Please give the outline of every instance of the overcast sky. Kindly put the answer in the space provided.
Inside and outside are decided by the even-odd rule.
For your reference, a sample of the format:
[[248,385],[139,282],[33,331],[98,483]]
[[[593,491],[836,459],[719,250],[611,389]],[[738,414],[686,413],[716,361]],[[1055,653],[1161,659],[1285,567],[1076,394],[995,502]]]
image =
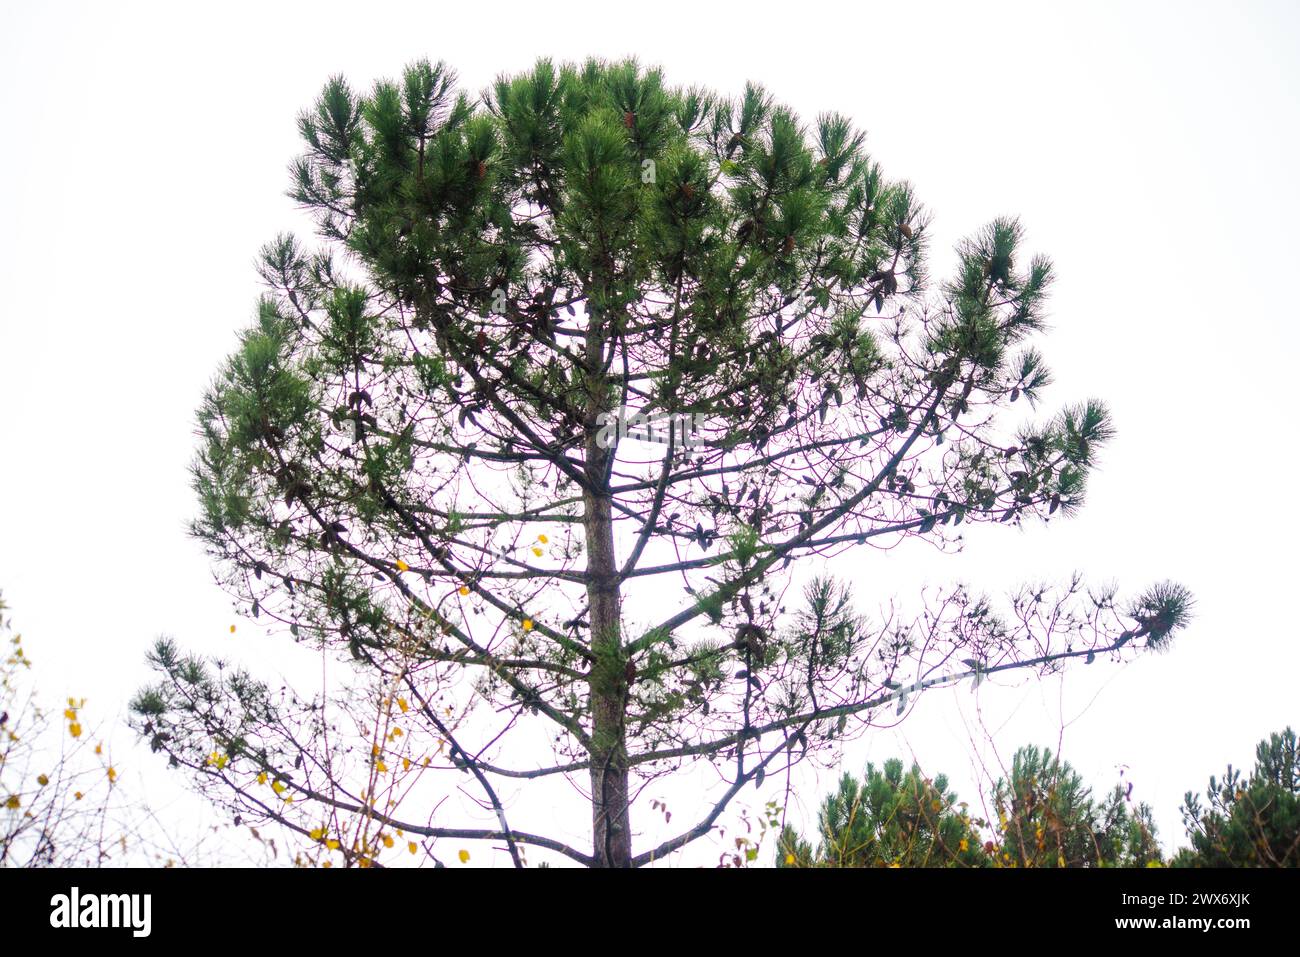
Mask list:
[[[1030,248],[1050,255],[1058,268],[1049,335],[1039,341],[1056,376],[1046,407],[1097,395],[1110,403],[1118,429],[1078,518],[1046,528],[984,530],[961,556],[939,556],[922,545],[838,562],[864,609],[958,578],[999,593],[1028,578],[1062,579],[1076,569],[1132,592],[1169,577],[1195,592],[1198,616],[1169,653],[1122,667],[1101,662],[1047,682],[1029,678],[928,693],[904,726],[847,747],[843,768],[913,754],[928,772],[946,771],[964,797],[975,798],[979,771],[1025,742],[1058,745],[1094,785],[1134,779],[1134,797],[1153,803],[1166,848],[1183,842],[1178,802],[1228,762],[1249,765],[1256,740],[1299,720],[1300,644],[1295,611],[1295,380],[1300,357],[1294,287],[1297,265],[1300,6],[1284,3],[1156,4],[697,3],[659,4],[7,4],[0,13],[0,585],[48,693],[87,695],[91,712],[112,719],[146,677],[142,655],[158,633],[256,664],[269,642],[246,620],[232,639],[233,612],[185,524],[196,511],[186,469],[194,449],[193,410],[260,293],[252,257],[267,238],[304,222],[285,195],[287,163],[299,150],[294,120],[333,72],[362,87],[419,57],[447,60],[472,92],[536,59],[634,56],[665,69],[668,81],[737,93],[752,79],[808,118],[830,109],[853,117],[889,176],[910,180],[932,216],[932,274],[948,275],[955,241],[1000,214],[1021,216]],[[803,777],[801,813],[817,801],[834,772]]]

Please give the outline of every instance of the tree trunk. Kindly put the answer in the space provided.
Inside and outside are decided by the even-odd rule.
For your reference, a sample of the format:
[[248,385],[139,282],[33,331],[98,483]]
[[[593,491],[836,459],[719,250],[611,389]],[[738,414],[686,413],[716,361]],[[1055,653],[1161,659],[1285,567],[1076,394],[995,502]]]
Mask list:
[[591,778],[593,823],[593,856],[597,867],[630,867],[632,863],[627,756],[624,719],[628,685],[620,623],[620,602],[610,500],[606,497],[587,496],[584,523],[588,553],[589,618],[593,656],[589,682],[592,717]]
[[[593,856],[596,867],[632,867],[625,716],[629,681],[621,625],[619,571],[614,539],[612,499],[609,490],[609,466],[617,447],[617,441],[602,446],[600,434],[601,415],[612,411],[608,379],[603,374],[592,377],[594,387],[589,391],[584,416],[585,473],[588,487],[584,492],[584,531],[586,540],[591,660],[589,687],[592,725],[590,753],[593,825]],[[603,310],[591,309],[591,323],[585,342],[586,361],[590,370],[604,370],[607,329]]]

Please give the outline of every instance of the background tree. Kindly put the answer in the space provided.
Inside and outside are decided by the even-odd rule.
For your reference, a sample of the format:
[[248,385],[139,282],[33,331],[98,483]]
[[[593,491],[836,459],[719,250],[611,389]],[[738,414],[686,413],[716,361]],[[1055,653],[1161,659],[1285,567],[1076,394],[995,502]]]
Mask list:
[[[1019,224],[998,219],[960,246],[955,278],[931,291],[925,269],[927,217],[906,183],[887,180],[847,118],[826,114],[807,125],[752,84],[737,101],[677,87],[632,62],[540,63],[471,100],[444,66],[419,62],[363,97],[335,78],[299,123],[308,151],[293,167],[293,196],[314,215],[322,245],[314,250],[281,236],[260,257],[269,294],[199,410],[203,444],[193,471],[203,510],[193,530],[208,545],[222,580],[252,616],[278,621],[299,640],[354,661],[360,678],[351,697],[307,700],[160,646],[154,659],[162,679],[134,702],[142,733],[241,814],[274,818],[356,863],[374,863],[398,829],[425,844],[448,837],[500,840],[518,865],[531,844],[594,866],[634,866],[656,860],[707,834],[740,788],[906,708],[930,685],[1162,647],[1187,618],[1188,595],[1162,584],[1126,604],[1080,583],[1021,588],[1003,608],[959,586],[925,593],[915,615],[866,620],[835,581],[806,582],[800,607],[785,598],[802,560],[919,536],[943,550],[959,546],[961,523],[1018,523],[1074,513],[1111,422],[1101,402],[1087,401],[1045,418],[1005,413],[1036,404],[1050,376],[1030,338],[1041,328],[1050,263],[1024,254]],[[632,803],[646,781],[699,759],[715,763],[729,782],[715,802],[655,845],[634,849]],[[497,787],[568,776],[592,804],[590,849],[510,827]],[[393,776],[427,767],[468,774],[497,826],[456,829]],[[615,425],[626,408],[648,416],[690,416],[693,440],[637,441]]]
[[1207,805],[1202,803],[1202,796],[1188,791],[1182,809],[1183,819],[1192,847],[1179,852],[1173,862],[1175,866],[1210,867],[1300,867],[1300,766],[1297,762],[1297,739],[1290,727],[1279,734],[1275,733],[1257,745],[1255,766],[1247,778],[1229,765],[1221,781],[1211,775],[1206,793]]
[[1160,865],[1161,857],[1150,807],[1144,804],[1130,810],[1128,789],[1117,786],[1101,801],[1095,800],[1071,766],[1046,750],[1028,745],[1015,753],[1009,779],[1000,779],[991,787],[990,802],[997,819],[991,822],[969,816],[967,804],[948,791],[946,776],[927,779],[915,765],[905,776],[897,758],[886,762],[883,772],[869,765],[862,783],[846,774],[835,792],[825,798],[819,813],[818,845],[814,847],[789,826],[783,831],[776,856],[778,866],[865,867],[1124,867]]
[[54,707],[44,703],[32,675],[32,663],[21,635],[13,633],[5,602],[0,598],[0,645],[5,651],[0,663],[0,868],[54,867],[267,865],[275,862],[278,851],[272,838],[232,834],[225,823],[195,822],[179,816],[193,811],[169,801],[168,813],[159,815],[130,781],[124,781],[111,756],[111,729],[90,725],[85,698],[70,697]]
[[1000,779],[993,788],[993,804],[998,818],[997,837],[998,851],[1004,864],[1033,867],[1145,866],[1162,862],[1151,810],[1145,803],[1129,811],[1129,789],[1117,785],[1103,800],[1096,800],[1075,770],[1047,749],[1028,746],[1015,752],[1009,779]]
[[0,599],[0,639],[4,645],[4,657],[0,663],[0,803],[0,867],[99,866],[126,854],[125,833],[120,831],[112,813],[117,772],[83,725],[84,699],[68,698],[65,707],[53,709],[41,705],[30,677],[31,661],[26,654],[21,634],[13,634],[5,603]]
[[991,862],[978,831],[980,822],[970,818],[964,805],[959,805],[943,774],[928,780],[915,764],[905,774],[901,760],[889,759],[880,770],[869,763],[862,782],[847,773],[841,778],[838,790],[825,799],[819,813],[818,844],[815,848],[787,825],[778,844],[776,858],[778,867],[905,867],[986,866]]
[[21,634],[13,633],[7,606],[0,598],[0,641],[5,651],[0,663],[0,867],[93,867],[148,862],[165,863],[167,838],[145,805],[121,793],[118,770],[111,761],[102,736],[86,724],[85,698],[68,697],[65,704],[54,708],[43,704],[31,676],[32,660],[28,657]]

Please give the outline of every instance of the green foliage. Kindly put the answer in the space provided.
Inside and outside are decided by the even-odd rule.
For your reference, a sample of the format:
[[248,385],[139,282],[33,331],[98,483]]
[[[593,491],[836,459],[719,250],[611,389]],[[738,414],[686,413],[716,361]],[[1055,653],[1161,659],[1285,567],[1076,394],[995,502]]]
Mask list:
[[862,782],[846,774],[821,806],[816,847],[788,826],[783,832],[775,857],[778,867],[1112,867],[1157,866],[1162,862],[1149,807],[1130,808],[1126,792],[1118,786],[1101,801],[1094,800],[1076,772],[1045,749],[1030,746],[1015,752],[1010,778],[997,781],[989,794],[996,821],[972,818],[948,787],[945,775],[927,779],[915,765],[906,774],[897,758],[886,762],[882,771],[869,764]]
[[807,584],[804,590],[805,604],[796,616],[793,635],[789,645],[792,652],[806,655],[808,667],[815,669],[817,665],[838,666],[845,661],[862,634],[865,623],[853,608],[850,589],[845,585],[824,577],[817,577]]
[[1257,744],[1255,766],[1248,776],[1229,765],[1222,780],[1211,775],[1203,804],[1201,795],[1188,792],[1181,810],[1191,847],[1180,852],[1173,862],[1175,866],[1200,867],[1300,867],[1300,764],[1297,760],[1297,737],[1290,727]]
[[1074,769],[1048,750],[1030,746],[1018,750],[1013,757],[1010,778],[997,781],[992,796],[997,815],[1001,861],[1012,866],[1041,867],[1143,866],[1161,861],[1149,807],[1142,805],[1130,812],[1124,790],[1118,786],[1102,801],[1095,800]]
[[815,848],[787,825],[778,844],[776,862],[779,867],[981,867],[990,863],[973,821],[948,789],[945,775],[927,779],[915,765],[905,773],[902,762],[891,758],[880,770],[869,764],[861,782],[848,773],[841,778],[838,790],[824,800],[819,817],[819,843]]
[[1162,582],[1153,586],[1140,596],[1130,610],[1130,615],[1147,634],[1147,647],[1157,651],[1167,650],[1171,634],[1187,625],[1191,618],[1194,602],[1190,592],[1182,586],[1171,582]]

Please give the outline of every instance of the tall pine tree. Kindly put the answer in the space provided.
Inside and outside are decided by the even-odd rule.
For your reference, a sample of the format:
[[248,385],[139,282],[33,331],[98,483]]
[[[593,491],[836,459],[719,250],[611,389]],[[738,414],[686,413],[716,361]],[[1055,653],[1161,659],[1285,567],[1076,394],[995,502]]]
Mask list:
[[[629,62],[541,63],[471,99],[445,66],[420,62],[363,96],[335,78],[299,123],[307,151],[293,167],[293,196],[316,217],[318,246],[281,236],[260,257],[269,291],[199,411],[203,444],[193,471],[203,510],[193,530],[209,547],[223,583],[250,612],[355,665],[361,675],[349,700],[306,700],[160,645],[153,658],[161,679],[134,702],[141,732],[245,818],[274,818],[363,865],[379,858],[393,837],[495,839],[521,864],[525,845],[543,846],[589,866],[645,865],[706,835],[742,787],[908,708],[926,686],[1162,646],[1187,618],[1187,593],[1167,584],[1125,602],[1072,581],[1056,589],[1024,588],[1003,608],[959,586],[926,594],[914,619],[866,620],[835,581],[799,579],[805,602],[787,609],[785,591],[805,560],[918,537],[951,548],[965,523],[1019,523],[1075,513],[1099,448],[1113,433],[1104,405],[1091,400],[1027,422],[1004,414],[1013,403],[1036,405],[1050,375],[1031,339],[1041,328],[1050,263],[1022,252],[1019,224],[998,219],[961,245],[955,277],[931,288],[925,272],[927,217],[906,183],[889,180],[863,150],[863,135],[840,115],[805,123],[753,85],[738,100],[666,85],[660,73]],[[655,847],[634,844],[637,783],[700,760],[714,762],[730,783],[716,799]],[[590,848],[512,828],[499,791],[562,775],[590,798]],[[470,775],[497,826],[460,829],[394,795],[394,775],[426,767]],[[327,715],[349,709],[368,738],[349,741]]]

